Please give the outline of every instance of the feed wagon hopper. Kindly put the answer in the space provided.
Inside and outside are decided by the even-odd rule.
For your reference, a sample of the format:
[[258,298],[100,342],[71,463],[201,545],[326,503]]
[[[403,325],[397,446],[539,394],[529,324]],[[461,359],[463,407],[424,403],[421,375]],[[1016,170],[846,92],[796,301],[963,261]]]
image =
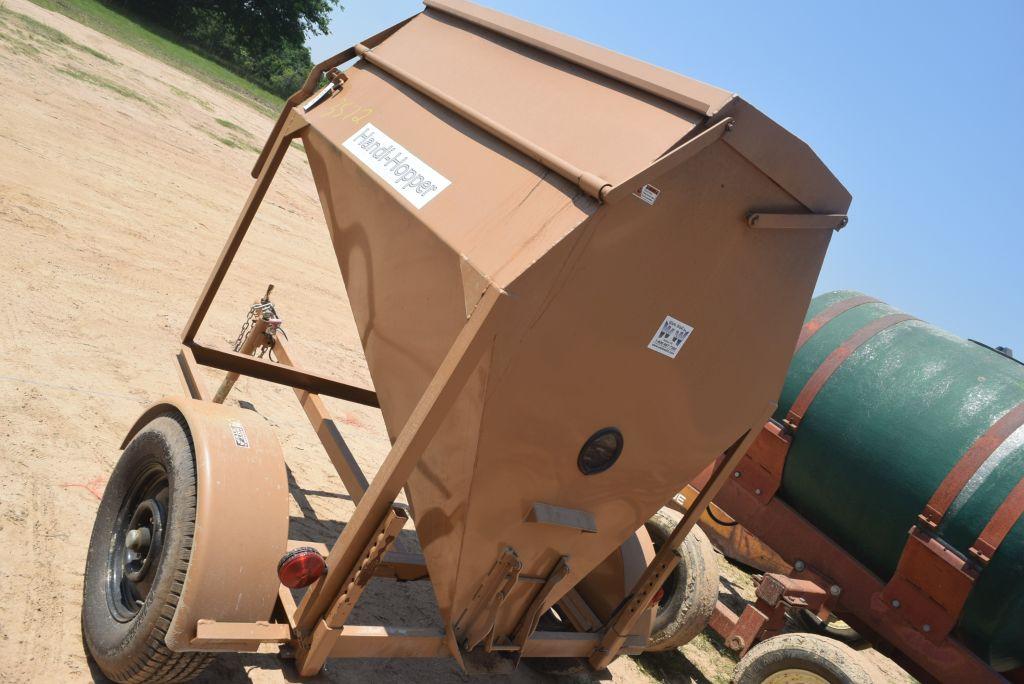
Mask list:
[[[266,642],[286,645],[302,675],[315,674],[329,657],[455,657],[483,649],[522,658],[586,658],[594,668],[647,647],[659,586],[680,560],[674,548],[695,522],[687,516],[656,553],[643,527],[650,515],[710,462],[719,462],[706,500],[771,415],[831,234],[845,225],[850,196],[808,147],[740,98],[725,91],[459,0],[427,0],[425,11],[316,66],[303,89],[289,100],[254,168],[256,183],[184,330],[177,366],[188,397],[167,398],[146,411],[131,430],[97,516],[87,570],[83,625],[89,649],[105,673],[116,681],[158,680],[197,673],[215,651],[253,651]],[[295,367],[269,295],[252,309],[248,334],[233,352],[205,347],[195,336],[276,170],[296,138],[306,150],[375,389],[357,387]],[[258,414],[222,403],[239,373],[292,387],[357,507],[329,552],[288,538],[288,489],[282,451]],[[438,629],[351,625],[346,621],[367,582],[373,577],[430,580],[441,616]],[[366,483],[320,399],[323,395],[379,407],[394,445],[372,482]],[[395,553],[390,544],[412,516],[423,556]],[[196,370],[200,364],[229,373],[218,392],[209,392]],[[276,363],[253,353],[272,346]],[[394,503],[404,487],[409,508]]]

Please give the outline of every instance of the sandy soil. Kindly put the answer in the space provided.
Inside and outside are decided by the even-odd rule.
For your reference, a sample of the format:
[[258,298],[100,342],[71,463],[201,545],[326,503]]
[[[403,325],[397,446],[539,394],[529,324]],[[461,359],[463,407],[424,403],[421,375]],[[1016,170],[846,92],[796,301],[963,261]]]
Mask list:
[[[167,394],[180,393],[172,362],[181,328],[252,182],[247,174],[272,121],[244,103],[72,21],[21,0],[6,0],[0,20],[0,294],[7,303],[6,330],[0,353],[0,681],[87,681],[99,677],[86,660],[79,628],[82,569],[95,510],[124,433],[145,406]],[[285,161],[200,337],[223,348],[233,343],[247,306],[271,283],[297,354],[317,368],[366,386],[370,384],[308,167],[297,149]],[[288,389],[242,380],[233,396],[250,401],[276,428],[293,475],[292,537],[331,542],[353,507]],[[609,672],[581,679],[627,681],[727,681],[732,662],[703,637],[683,652],[616,661]],[[425,582],[371,587],[353,619],[363,623],[434,624],[433,598]],[[322,681],[464,681],[453,661],[332,661]],[[372,410],[331,400],[328,407],[345,427],[349,444],[369,476],[375,472],[390,446],[378,413]],[[291,666],[269,653],[222,657],[203,680],[268,682],[295,679]],[[520,681],[543,679],[526,666],[515,673],[490,675]],[[32,17],[61,33],[40,31],[18,15]]]

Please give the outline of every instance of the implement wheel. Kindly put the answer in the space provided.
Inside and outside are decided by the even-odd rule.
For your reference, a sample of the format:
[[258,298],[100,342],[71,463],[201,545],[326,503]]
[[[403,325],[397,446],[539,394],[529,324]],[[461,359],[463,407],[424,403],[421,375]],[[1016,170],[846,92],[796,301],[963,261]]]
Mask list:
[[[710,541],[700,527],[694,527],[678,548],[682,560],[663,585],[664,592],[659,601],[647,651],[663,651],[679,647],[689,642],[703,630],[711,618],[718,597],[719,577],[717,557]],[[656,549],[660,549],[675,528],[677,522],[663,513],[658,513],[647,522],[646,528]]]
[[151,421],[129,442],[111,476],[97,512],[86,563],[82,613],[83,638],[92,657],[105,675],[115,682],[178,682],[192,679],[213,659],[210,654],[198,652],[176,653],[165,646],[165,633],[175,612],[189,565],[196,517],[196,472],[192,440],[186,426],[175,415],[162,415]]
[[734,672],[733,684],[871,684],[874,680],[871,675],[871,668],[861,655],[847,646],[827,637],[812,634],[790,633],[767,639],[750,650],[739,662]]

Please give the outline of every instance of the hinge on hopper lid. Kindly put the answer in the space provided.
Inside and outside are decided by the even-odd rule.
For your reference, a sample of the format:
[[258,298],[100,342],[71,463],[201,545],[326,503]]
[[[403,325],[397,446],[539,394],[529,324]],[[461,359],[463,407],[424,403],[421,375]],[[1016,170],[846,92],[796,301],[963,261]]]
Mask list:
[[326,74],[328,83],[310,99],[307,103],[303,105],[303,112],[308,112],[331,97],[333,93],[342,89],[348,77],[336,67],[329,70]]

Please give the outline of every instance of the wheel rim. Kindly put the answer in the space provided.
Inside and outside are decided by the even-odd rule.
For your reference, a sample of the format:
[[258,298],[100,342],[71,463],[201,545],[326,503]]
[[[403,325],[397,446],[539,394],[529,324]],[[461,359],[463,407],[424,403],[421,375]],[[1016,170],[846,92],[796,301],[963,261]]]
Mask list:
[[165,524],[170,492],[169,480],[164,466],[153,462],[139,474],[128,489],[114,522],[111,549],[108,565],[108,604],[112,616],[119,621],[126,622],[134,618],[146,601],[159,569],[165,529]]
[[773,673],[763,680],[763,684],[828,684],[828,680],[812,672],[806,670],[794,668],[790,668]]

